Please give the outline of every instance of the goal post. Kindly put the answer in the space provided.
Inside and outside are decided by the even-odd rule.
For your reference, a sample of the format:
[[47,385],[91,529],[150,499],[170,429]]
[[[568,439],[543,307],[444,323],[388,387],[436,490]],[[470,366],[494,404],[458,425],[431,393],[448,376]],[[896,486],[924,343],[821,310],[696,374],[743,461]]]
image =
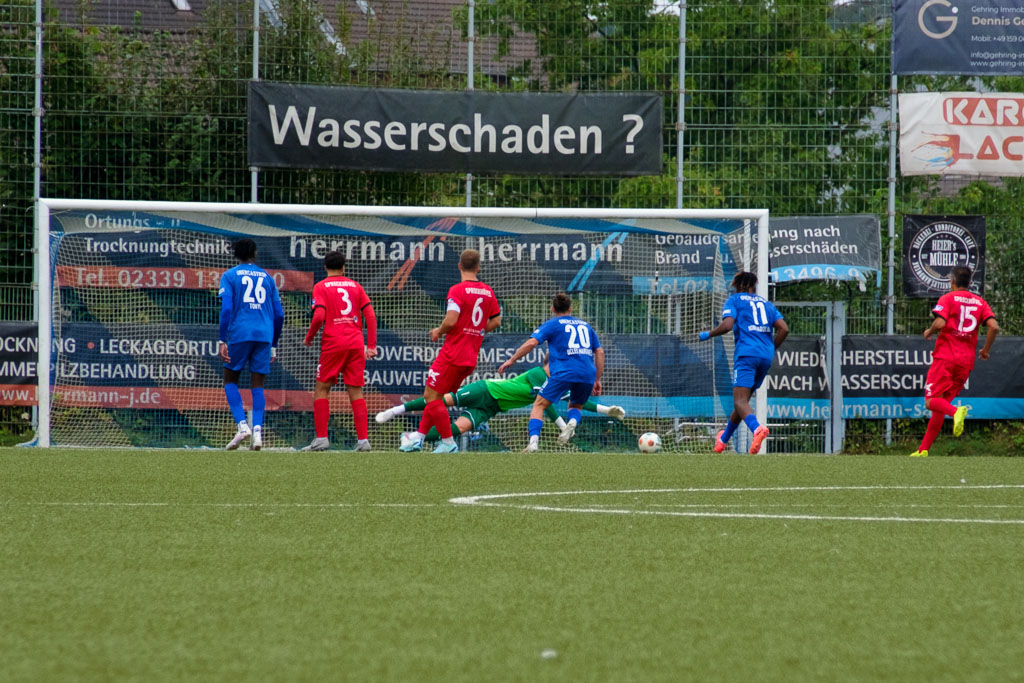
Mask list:
[[[620,425],[605,419],[577,437],[577,447],[588,449],[635,447],[631,434],[660,431],[667,450],[710,451],[716,429],[731,408],[731,337],[696,343],[696,332],[714,325],[736,269],[756,270],[760,295],[768,294],[768,210],[394,207],[60,199],[39,199],[37,209],[38,336],[38,446],[216,446],[233,431],[215,351],[218,275],[235,264],[229,243],[246,235],[257,240],[257,262],[275,277],[284,300],[286,320],[277,362],[267,379],[267,447],[289,447],[312,438],[311,394],[317,351],[303,347],[312,284],[324,276],[321,256],[332,247],[348,252],[347,274],[364,285],[377,311],[383,357],[368,363],[366,392],[372,412],[422,392],[422,378],[438,346],[425,338],[443,315],[444,292],[459,279],[455,264],[462,248],[478,248],[483,256],[481,278],[494,288],[503,306],[504,325],[486,339],[475,379],[494,377],[496,367],[548,316],[551,294],[568,290],[576,313],[593,324],[606,348],[605,395],[596,402],[624,405],[628,417]],[[481,447],[510,448],[525,440],[524,409],[500,416],[474,435]],[[352,431],[347,399],[341,390],[332,391],[332,431]],[[375,448],[397,445],[396,425],[370,425]],[[757,392],[757,419],[766,422],[767,402],[764,391]],[[534,357],[512,368],[513,373],[539,363]],[[247,399],[248,377],[239,382]],[[553,434],[541,442],[553,446]]]

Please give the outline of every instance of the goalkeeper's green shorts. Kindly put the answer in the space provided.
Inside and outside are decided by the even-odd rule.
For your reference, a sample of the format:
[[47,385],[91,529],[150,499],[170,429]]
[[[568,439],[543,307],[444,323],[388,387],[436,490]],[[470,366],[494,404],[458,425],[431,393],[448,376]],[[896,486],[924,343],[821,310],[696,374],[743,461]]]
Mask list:
[[463,409],[460,415],[469,418],[474,429],[501,412],[498,402],[491,396],[485,381],[478,381],[465,386],[453,393],[454,405]]
[[481,408],[464,408],[458,417],[467,417],[471,422],[472,428],[477,428],[488,421],[501,411],[495,410],[489,410]]

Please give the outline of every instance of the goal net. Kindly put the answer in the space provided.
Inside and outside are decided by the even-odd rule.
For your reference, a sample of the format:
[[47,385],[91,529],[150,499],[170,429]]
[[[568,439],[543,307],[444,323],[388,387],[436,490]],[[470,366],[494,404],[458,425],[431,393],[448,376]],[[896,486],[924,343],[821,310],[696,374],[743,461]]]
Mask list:
[[[458,281],[458,254],[468,247],[482,252],[481,279],[493,287],[502,305],[503,325],[486,338],[472,381],[497,377],[496,369],[550,313],[551,295],[564,290],[573,298],[574,313],[593,324],[607,355],[603,393],[595,402],[625,408],[625,420],[587,412],[569,449],[636,449],[636,436],[649,430],[661,434],[666,450],[708,451],[731,408],[731,335],[700,343],[696,333],[714,326],[736,270],[757,270],[757,235],[767,233],[767,211],[480,209],[42,200],[39,205],[40,287],[40,360],[39,395],[38,445],[181,447],[223,447],[236,430],[223,394],[223,369],[217,353],[220,275],[235,264],[231,242],[246,235],[258,243],[257,263],[275,277],[286,316],[277,360],[266,380],[265,448],[301,447],[313,438],[312,387],[319,349],[303,347],[313,284],[326,275],[321,260],[330,249],[343,252],[349,261],[345,273],[361,283],[371,298],[379,323],[379,356],[367,363],[365,392],[371,416],[371,441],[376,449],[397,448],[400,432],[414,429],[420,416],[410,413],[378,426],[372,414],[422,394],[427,370],[439,347],[427,334],[444,316],[447,288]],[[518,450],[526,443],[527,408],[497,416],[462,438],[467,449]],[[339,449],[355,443],[348,396],[340,386],[332,394],[331,441]],[[540,348],[511,369],[516,374],[543,362]],[[555,449],[556,428],[545,427],[541,447]],[[239,383],[247,409],[250,405],[248,372]]]

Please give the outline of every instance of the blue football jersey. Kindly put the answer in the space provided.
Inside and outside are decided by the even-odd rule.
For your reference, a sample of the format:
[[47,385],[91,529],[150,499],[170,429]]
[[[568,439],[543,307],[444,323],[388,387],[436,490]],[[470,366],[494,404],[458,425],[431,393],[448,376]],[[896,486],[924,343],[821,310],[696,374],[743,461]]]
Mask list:
[[550,355],[550,374],[566,380],[580,382],[594,382],[596,378],[596,368],[594,362],[594,350],[599,349],[601,345],[596,333],[588,323],[571,315],[550,318],[532,333],[531,337],[542,343],[547,342]]
[[275,333],[279,334],[280,326],[279,321],[283,321],[283,310],[275,281],[265,270],[251,263],[243,263],[224,272],[220,281],[219,295],[222,299],[220,339],[233,344],[246,341],[276,343]]
[[735,320],[733,328],[735,346],[734,357],[752,357],[772,359],[774,355],[774,323],[783,317],[771,302],[755,294],[737,293],[729,297],[723,307],[721,318],[731,317]]

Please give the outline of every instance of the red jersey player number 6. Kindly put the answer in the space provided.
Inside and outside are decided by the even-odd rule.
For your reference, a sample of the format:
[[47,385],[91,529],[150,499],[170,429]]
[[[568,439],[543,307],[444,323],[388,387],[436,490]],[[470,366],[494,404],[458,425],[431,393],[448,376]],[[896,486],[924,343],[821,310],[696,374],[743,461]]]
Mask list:
[[435,342],[444,337],[444,343],[437,357],[429,369],[424,394],[426,405],[419,428],[411,437],[410,443],[403,445],[401,451],[419,451],[432,425],[442,438],[434,453],[451,453],[459,451],[452,436],[447,409],[442,398],[447,393],[455,391],[475,370],[484,334],[497,328],[502,321],[499,303],[492,289],[478,279],[480,268],[480,252],[468,248],[460,254],[459,266],[461,281],[448,290],[445,317],[440,325],[430,330],[430,339]]

